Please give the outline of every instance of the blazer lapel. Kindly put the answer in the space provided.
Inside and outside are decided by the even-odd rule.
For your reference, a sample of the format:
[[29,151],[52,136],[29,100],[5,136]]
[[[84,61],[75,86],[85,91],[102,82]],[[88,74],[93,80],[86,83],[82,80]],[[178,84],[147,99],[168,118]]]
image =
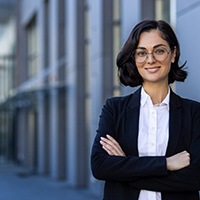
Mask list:
[[127,153],[134,155],[138,155],[138,147],[137,143],[138,137],[139,116],[140,106],[140,98],[141,88],[140,88],[132,95],[128,103],[126,110],[126,131],[127,148],[129,152]]
[[175,152],[176,147],[178,142],[181,130],[182,124],[182,106],[180,100],[180,98],[172,91],[171,90],[170,99],[170,105],[169,122],[169,138],[167,150],[166,155],[169,156],[174,155],[172,154],[177,153],[179,152]]
[[[140,100],[141,88],[140,88],[132,95],[128,103],[126,110],[126,134],[128,153],[135,155],[138,155],[138,143],[137,145],[138,140],[139,120],[140,104]],[[170,156],[177,152],[175,152],[176,147],[179,140],[182,124],[182,105],[180,101],[180,97],[179,97],[171,90],[170,98],[169,129],[169,139],[166,154],[168,156]]]

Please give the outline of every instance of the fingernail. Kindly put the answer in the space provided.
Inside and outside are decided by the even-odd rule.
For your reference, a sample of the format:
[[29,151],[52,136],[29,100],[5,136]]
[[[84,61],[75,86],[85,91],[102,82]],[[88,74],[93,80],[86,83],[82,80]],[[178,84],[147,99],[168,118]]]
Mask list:
[[108,134],[105,136],[110,137],[112,137]]

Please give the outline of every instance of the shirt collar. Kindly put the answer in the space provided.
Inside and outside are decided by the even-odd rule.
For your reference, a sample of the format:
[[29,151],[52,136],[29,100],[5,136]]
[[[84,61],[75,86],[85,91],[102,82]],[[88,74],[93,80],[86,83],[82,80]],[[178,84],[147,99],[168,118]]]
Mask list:
[[[154,106],[149,95],[145,92],[144,88],[142,86],[141,93],[141,98],[140,103],[143,108],[145,105],[146,104],[152,106]],[[170,89],[168,86],[168,93],[164,100],[158,105],[164,106],[162,105],[166,105],[168,108],[169,110],[169,101],[170,97],[169,99],[170,95]]]

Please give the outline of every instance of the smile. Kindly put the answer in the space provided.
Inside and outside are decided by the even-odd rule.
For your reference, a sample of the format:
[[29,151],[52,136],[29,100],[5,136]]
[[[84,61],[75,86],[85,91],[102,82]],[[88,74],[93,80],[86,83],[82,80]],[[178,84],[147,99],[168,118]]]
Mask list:
[[156,67],[152,68],[144,68],[150,73],[155,73],[161,68],[159,67]]

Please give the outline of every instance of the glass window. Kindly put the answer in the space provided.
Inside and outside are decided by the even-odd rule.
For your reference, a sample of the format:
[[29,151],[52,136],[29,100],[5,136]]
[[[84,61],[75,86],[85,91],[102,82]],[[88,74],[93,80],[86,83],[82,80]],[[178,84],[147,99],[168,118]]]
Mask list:
[[[44,22],[43,31],[44,53],[43,51],[44,59],[44,68],[46,68],[46,69],[50,67],[49,64],[49,51],[50,53],[49,48],[49,35],[50,37],[49,30],[49,0],[45,0],[44,3],[44,11],[43,9],[44,17]],[[44,81],[47,86],[49,82],[49,76],[45,76]]]
[[115,0],[113,4],[113,19],[114,23],[113,28],[113,61],[114,65],[113,66],[113,81],[114,89],[113,94],[116,96],[120,95],[120,88],[117,73],[118,75],[117,71],[116,60],[117,55],[120,50],[120,17],[120,8],[121,10],[120,2],[122,1],[118,0]]
[[45,66],[44,66],[45,68],[49,67],[49,1],[47,0],[44,3],[44,24],[43,31],[44,35],[43,38],[45,50],[43,53],[44,53],[44,57],[45,61],[44,59]]
[[169,22],[170,20],[170,0],[142,0],[141,3],[141,19],[154,19],[159,20],[161,19]]
[[63,85],[66,78],[65,67],[66,66],[65,62],[66,48],[65,49],[66,43],[66,21],[65,12],[66,14],[65,7],[65,0],[59,0],[58,3],[58,70],[59,82],[62,86]]
[[34,17],[28,25],[27,28],[27,65],[28,69],[27,70],[27,74],[28,78],[29,78],[37,74],[38,69],[37,46],[37,41],[36,24],[36,18]]
[[65,46],[66,36],[65,38],[66,33],[65,26],[66,28],[65,23],[66,19],[65,14],[65,0],[59,0],[58,3],[58,42],[59,44],[58,49],[59,47],[58,51],[58,55],[59,59],[64,57],[65,55]]

